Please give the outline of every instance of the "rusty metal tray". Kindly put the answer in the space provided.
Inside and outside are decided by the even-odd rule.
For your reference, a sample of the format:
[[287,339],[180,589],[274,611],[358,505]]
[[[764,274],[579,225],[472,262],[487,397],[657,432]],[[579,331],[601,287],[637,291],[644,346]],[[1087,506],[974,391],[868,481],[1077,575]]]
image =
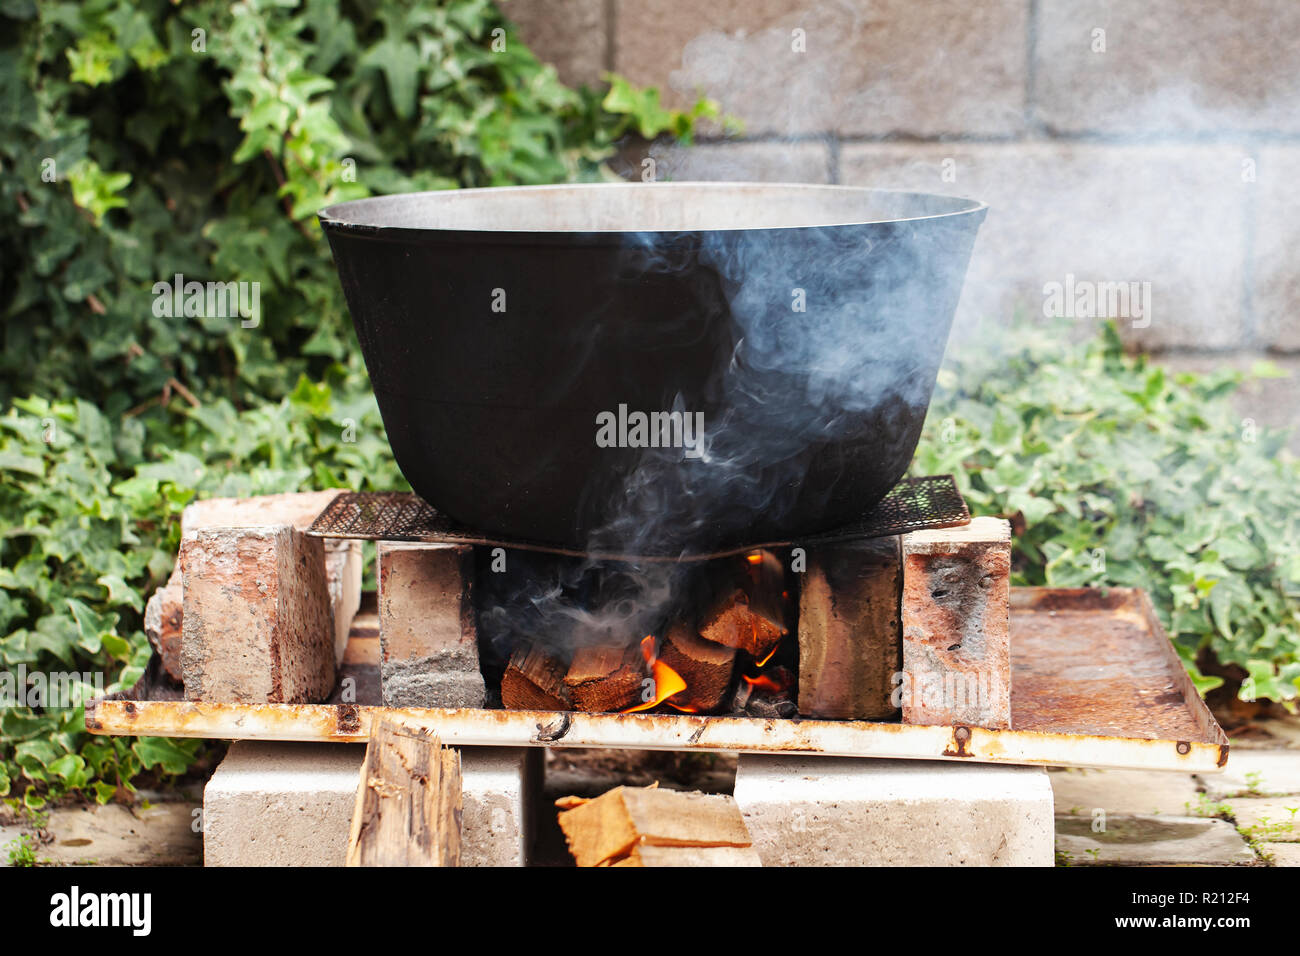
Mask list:
[[86,707],[86,728],[96,734],[345,742],[364,742],[376,717],[391,716],[435,730],[446,744],[463,745],[586,747],[674,750],[764,752],[1206,772],[1223,769],[1228,757],[1228,741],[1192,685],[1158,621],[1145,593],[1136,589],[1064,589],[1020,588],[1012,589],[1012,729],[1000,731],[961,726],[914,726],[897,723],[652,714],[595,714],[476,709],[407,709],[378,707],[378,623],[373,611],[357,616],[342,673],[355,681],[357,702],[308,705],[208,703],[152,699],[148,688],[136,687],[140,699],[105,699]]

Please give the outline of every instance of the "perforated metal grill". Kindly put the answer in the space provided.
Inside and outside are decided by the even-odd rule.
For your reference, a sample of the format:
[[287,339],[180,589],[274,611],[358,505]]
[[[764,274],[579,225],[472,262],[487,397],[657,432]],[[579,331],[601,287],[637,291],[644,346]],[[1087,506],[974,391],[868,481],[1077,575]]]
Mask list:
[[[570,555],[582,553],[540,542],[494,536],[459,525],[411,492],[346,492],[336,497],[316,519],[308,533],[322,537],[489,545]],[[799,543],[833,543],[887,536],[917,530],[958,526],[968,523],[971,517],[951,475],[905,479],[893,488],[878,505],[856,522],[832,531],[802,537],[796,541],[762,541],[699,555],[637,555],[594,553],[591,557],[660,560],[704,559],[740,553],[761,547],[776,547]]]

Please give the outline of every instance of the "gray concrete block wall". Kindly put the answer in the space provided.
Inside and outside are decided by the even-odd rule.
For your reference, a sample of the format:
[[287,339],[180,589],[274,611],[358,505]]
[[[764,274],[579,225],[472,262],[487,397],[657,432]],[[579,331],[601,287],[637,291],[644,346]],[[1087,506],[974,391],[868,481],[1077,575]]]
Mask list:
[[[977,247],[956,332],[1017,306],[1041,311],[1044,285],[1070,273],[1083,280],[1152,282],[1153,322],[1124,332],[1135,345],[1154,351],[1300,353],[1300,258],[1291,254],[1300,230],[1300,195],[1292,186],[1300,169],[1300,9],[1292,0],[1149,0],[1124,4],[1100,0],[926,0],[560,0],[502,0],[527,42],[571,81],[594,82],[605,68],[661,89],[667,102],[680,106],[706,94],[747,123],[738,143],[712,130],[687,152],[657,148],[657,178],[786,180],[892,186],[971,195],[991,202],[992,210]],[[954,160],[956,178],[944,178],[943,160]],[[641,166],[619,166],[635,177]]]

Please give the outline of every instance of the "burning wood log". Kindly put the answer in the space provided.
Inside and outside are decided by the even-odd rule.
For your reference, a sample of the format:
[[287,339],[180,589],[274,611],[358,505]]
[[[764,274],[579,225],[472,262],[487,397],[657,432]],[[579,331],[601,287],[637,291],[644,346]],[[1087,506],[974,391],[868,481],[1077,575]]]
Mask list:
[[462,802],[460,752],[442,747],[438,738],[427,731],[383,719],[372,729],[362,769],[350,835],[347,866],[458,866],[460,858]]
[[575,710],[588,712],[611,712],[623,710],[642,702],[643,683],[648,677],[648,664],[640,646],[636,643],[628,645],[589,645],[578,648],[563,682],[568,689]]
[[738,806],[731,796],[620,786],[592,800],[568,796],[556,801],[560,826],[578,867],[613,866],[760,865]]
[[700,620],[699,635],[705,639],[721,645],[745,651],[759,661],[766,661],[786,632],[784,605],[784,569],[775,555],[767,551],[756,551],[737,562],[723,561],[714,562],[719,568],[712,588],[713,596],[706,612]]
[[514,650],[501,681],[501,693],[503,705],[506,709],[569,711],[574,710],[569,689],[564,682],[567,670],[562,660],[537,644],[520,643]]
[[686,683],[686,689],[671,698],[670,703],[683,709],[704,712],[715,710],[722,702],[730,686],[737,650],[700,638],[693,628],[679,623],[670,628],[662,643],[658,658],[679,674]]

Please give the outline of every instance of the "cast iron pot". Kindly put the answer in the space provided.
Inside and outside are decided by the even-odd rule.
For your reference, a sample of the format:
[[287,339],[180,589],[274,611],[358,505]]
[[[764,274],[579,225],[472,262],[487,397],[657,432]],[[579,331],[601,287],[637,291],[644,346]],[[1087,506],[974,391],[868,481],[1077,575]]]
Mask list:
[[728,183],[629,183],[481,189],[388,196],[343,203],[320,212],[397,464],[416,492],[451,518],[490,534],[577,549],[676,554],[831,530],[863,515],[903,476],[915,449],[985,205],[944,196],[829,186]]

